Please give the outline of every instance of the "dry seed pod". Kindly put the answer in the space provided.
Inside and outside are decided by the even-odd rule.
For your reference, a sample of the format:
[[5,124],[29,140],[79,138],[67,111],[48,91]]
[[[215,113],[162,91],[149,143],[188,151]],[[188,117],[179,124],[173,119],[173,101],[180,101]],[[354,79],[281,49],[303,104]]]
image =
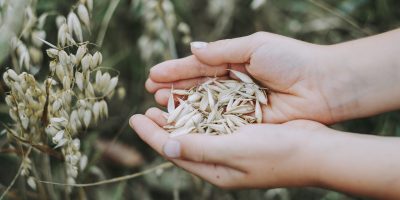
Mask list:
[[104,118],[108,117],[108,106],[105,100],[101,100],[100,103],[101,107],[100,105],[101,109],[101,113]]
[[91,120],[92,114],[90,110],[85,110],[83,120],[84,124],[86,128],[89,127]]
[[92,56],[89,54],[88,54],[84,56],[81,60],[82,71],[85,72],[89,69],[92,61]]
[[62,46],[65,46],[67,43],[69,33],[68,29],[68,25],[64,22],[63,22],[58,31],[58,44]]
[[172,113],[171,112],[167,120],[167,123],[170,123],[174,121],[178,116],[181,112],[183,110],[184,106],[183,104],[179,105],[176,109],[174,109]]
[[56,58],[58,56],[59,52],[59,50],[57,49],[51,48],[46,50],[47,55],[51,58]]
[[68,65],[70,61],[69,62],[69,57],[67,53],[63,50],[62,50],[58,52],[58,57],[61,64],[61,65],[66,66]]
[[255,111],[255,115],[257,123],[261,123],[262,121],[262,112],[261,107],[259,101],[256,101]]
[[68,15],[67,20],[68,27],[70,35],[72,35],[74,33],[79,42],[81,42],[83,41],[83,37],[81,25],[77,16],[74,12],[71,11]]
[[105,94],[107,95],[111,93],[113,90],[114,92],[114,90],[117,85],[118,81],[118,77],[117,76],[112,78],[110,79],[112,80],[110,80],[107,88]]
[[101,65],[102,61],[102,54],[100,52],[96,52],[93,56],[92,58],[91,69],[93,69],[98,66]]
[[175,105],[174,96],[172,90],[173,90],[172,88],[168,101],[167,109],[168,113],[172,113],[175,109]]
[[81,60],[86,53],[87,52],[87,48],[86,45],[83,45],[79,46],[77,50],[76,55],[75,55],[78,62],[81,61]]
[[98,120],[100,115],[100,104],[99,102],[95,102],[92,109],[94,117],[95,124],[96,123],[97,123]]
[[86,5],[90,13],[91,11],[92,13],[93,7],[93,0],[86,0]]
[[230,70],[233,74],[239,78],[242,82],[247,83],[254,83],[254,81],[247,75],[241,72],[233,70]]
[[79,4],[78,6],[77,13],[79,17],[84,24],[89,30],[90,28],[90,24],[89,13],[85,6],[83,4]]
[[78,87],[82,92],[84,87],[83,85],[84,83],[83,84],[84,79],[83,74],[79,72],[75,72],[75,81]]

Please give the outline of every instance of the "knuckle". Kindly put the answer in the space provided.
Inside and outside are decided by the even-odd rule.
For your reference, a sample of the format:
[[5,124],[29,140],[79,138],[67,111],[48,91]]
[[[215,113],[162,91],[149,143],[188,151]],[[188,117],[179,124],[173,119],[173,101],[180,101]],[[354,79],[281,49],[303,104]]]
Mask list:
[[205,64],[198,62],[197,66],[198,64],[198,70],[201,76],[203,76],[207,75],[207,66]]
[[156,108],[152,107],[153,108],[149,108],[145,113],[146,116],[147,114],[147,116],[152,114],[156,112],[158,110]]
[[148,92],[153,93],[155,92],[155,90],[152,86],[152,80],[149,78],[148,78],[145,83],[145,87]]
[[194,158],[193,158],[195,162],[197,162],[202,163],[206,161],[206,155],[205,150],[202,146],[198,148],[198,152],[199,153],[195,154]]

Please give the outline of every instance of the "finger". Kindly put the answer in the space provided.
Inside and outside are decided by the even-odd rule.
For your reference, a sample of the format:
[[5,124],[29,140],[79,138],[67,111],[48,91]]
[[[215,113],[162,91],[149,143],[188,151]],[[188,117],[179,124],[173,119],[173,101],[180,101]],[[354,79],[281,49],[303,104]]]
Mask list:
[[176,165],[193,174],[211,183],[220,187],[231,187],[237,185],[245,177],[245,173],[239,170],[221,165],[212,164],[204,163],[198,163],[189,161],[181,160],[172,160]]
[[[197,78],[189,79],[172,82],[166,83],[168,82],[161,82],[163,83],[157,82],[156,82],[150,78],[148,79],[147,80],[145,85],[147,90],[151,93],[155,93],[158,90],[164,88],[171,88],[172,86],[176,89],[188,89],[192,87],[200,84],[210,79],[212,77],[199,77]],[[218,77],[218,79],[225,79],[228,77],[226,76],[224,77]]]
[[254,34],[248,36],[231,39],[220,40],[215,42],[208,43],[202,42],[192,42],[191,47],[192,53],[202,62],[211,65],[220,65],[226,63],[248,63],[254,50],[260,46],[264,43],[267,37],[262,36],[267,33],[260,33]]
[[[241,72],[247,74],[249,74],[246,69],[245,64],[241,64],[241,65],[236,64],[234,65],[230,65],[230,69]],[[229,73],[229,77],[234,78],[232,79],[240,80],[231,70]]]
[[193,134],[172,138],[169,138],[168,133],[164,130],[148,117],[143,115],[135,115],[131,117],[130,122],[131,127],[136,131],[140,138],[160,154],[170,159],[176,159],[189,160],[197,162],[214,163],[230,163],[229,154],[229,145],[229,141],[225,141],[220,137],[211,136],[207,135]]
[[157,108],[153,107],[153,108],[148,109],[145,114],[148,117],[156,123],[161,127],[167,125],[167,120],[164,116],[168,115],[167,114],[167,113]]
[[[231,64],[229,65],[229,69],[231,69],[236,71],[240,71],[240,72],[248,74],[248,73],[245,67],[245,64]],[[230,75],[232,78],[231,74],[230,72]]]
[[129,123],[130,121],[130,125],[135,131],[141,139],[149,145],[155,150],[159,153],[163,155],[163,147],[164,143],[168,140],[168,133],[160,127],[153,121],[149,118],[143,115],[138,114],[131,117]]
[[158,104],[162,106],[166,106],[168,103],[168,99],[171,93],[170,89],[160,89],[155,93],[154,97],[155,95],[155,100]]
[[[154,97],[155,95],[155,101],[160,105],[165,107],[166,105],[167,107],[169,97],[171,93],[171,90],[169,89],[160,89],[155,93]],[[176,95],[173,96],[176,97]],[[179,98],[179,95],[178,96]]]
[[227,65],[224,63],[220,65],[212,66],[203,63],[199,61],[195,56],[189,56],[184,58],[166,61],[155,66],[150,70],[150,77],[153,81],[162,83],[163,82],[173,82],[181,80],[189,79],[207,76],[222,76],[227,74]]
[[[227,137],[223,136],[215,136],[200,134],[190,134],[172,138],[180,143],[180,155],[179,157],[183,159],[201,163],[218,163],[226,165],[232,164],[231,160],[229,159],[231,154],[237,152],[232,148],[232,144]],[[168,141],[164,147],[168,147],[168,145],[175,145]]]
[[[156,102],[162,106],[166,106],[168,102],[168,99],[171,93],[171,92],[170,88],[160,88],[155,91],[155,98]],[[205,82],[210,79],[209,77],[205,77],[204,79],[198,81],[201,83],[193,83],[195,82],[187,83],[186,87],[187,86],[191,86],[185,88],[190,88],[200,84],[204,82]],[[225,76],[223,77],[218,77],[218,80],[225,80],[229,78]],[[176,87],[174,84],[174,88],[176,88],[180,89],[180,87]],[[194,85],[189,85],[192,84]]]

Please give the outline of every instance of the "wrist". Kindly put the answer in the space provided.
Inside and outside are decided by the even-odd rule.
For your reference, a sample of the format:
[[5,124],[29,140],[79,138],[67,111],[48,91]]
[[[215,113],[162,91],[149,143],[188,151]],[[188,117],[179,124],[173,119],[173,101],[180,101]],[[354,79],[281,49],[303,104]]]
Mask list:
[[[307,121],[307,124],[300,124],[300,126],[296,126],[296,134],[291,136],[291,137],[295,138],[296,142],[293,142],[295,151],[289,162],[286,162],[284,168],[289,169],[284,173],[289,176],[288,179],[290,179],[290,186],[298,186],[303,187],[316,186],[320,186],[323,180],[321,177],[320,172],[322,167],[321,160],[326,156],[324,150],[326,144],[330,142],[330,138],[334,130],[330,129],[323,125],[315,122]],[[297,122],[301,122],[301,120]]]
[[323,187],[327,186],[326,180],[327,174],[326,175],[327,170],[326,165],[328,162],[324,161],[330,156],[328,155],[336,150],[336,146],[335,146],[339,139],[340,138],[334,135],[338,132],[325,126],[316,130],[311,133],[307,132],[308,136],[305,139],[303,147],[301,152],[301,156],[299,156],[299,160],[302,164],[304,169],[304,175],[305,179],[304,186]]
[[356,80],[360,77],[349,67],[349,59],[341,53],[342,49],[339,45],[327,45],[322,47],[321,53],[316,65],[320,71],[318,79],[319,78],[320,91],[326,101],[331,117],[333,121],[330,123],[335,123],[346,120],[355,118],[360,116],[360,105],[358,96],[360,96],[358,93],[363,90],[363,84],[359,84],[360,80]]
[[399,148],[400,140],[392,138],[341,132],[329,129],[322,134],[314,134],[314,138],[312,138],[310,144],[307,149],[313,155],[311,162],[316,163],[313,174],[311,175],[313,182],[313,186],[328,188],[353,194],[364,195],[378,198],[399,197],[400,193],[396,190],[399,186],[398,181],[400,176],[397,170],[400,165],[397,153]]
[[320,60],[317,66],[324,66],[323,81],[321,81],[321,86],[326,96],[333,118],[337,121],[370,116],[400,108],[400,104],[398,100],[400,97],[400,89],[394,86],[399,85],[400,75],[400,59],[396,53],[399,48],[392,43],[398,39],[399,31],[393,31],[387,33],[334,45],[325,46]]

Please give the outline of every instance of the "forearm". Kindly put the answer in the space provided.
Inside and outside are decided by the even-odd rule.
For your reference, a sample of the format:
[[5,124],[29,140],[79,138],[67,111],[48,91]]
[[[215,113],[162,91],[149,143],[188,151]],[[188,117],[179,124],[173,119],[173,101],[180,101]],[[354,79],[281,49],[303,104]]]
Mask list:
[[314,138],[309,153],[314,154],[313,158],[316,164],[316,168],[314,176],[316,185],[355,194],[383,199],[400,199],[400,158],[399,154],[400,150],[400,138],[382,137],[349,133],[342,133],[338,131],[332,131],[333,133],[325,134],[321,136],[315,136],[320,138]]
[[[400,29],[392,31],[366,38],[334,45],[328,46],[327,57],[331,66],[327,67],[329,72],[326,79],[330,79],[325,86],[328,95],[333,97],[329,100],[332,109],[332,113],[338,121],[355,118],[369,116],[400,108]],[[336,84],[331,84],[333,80]]]

